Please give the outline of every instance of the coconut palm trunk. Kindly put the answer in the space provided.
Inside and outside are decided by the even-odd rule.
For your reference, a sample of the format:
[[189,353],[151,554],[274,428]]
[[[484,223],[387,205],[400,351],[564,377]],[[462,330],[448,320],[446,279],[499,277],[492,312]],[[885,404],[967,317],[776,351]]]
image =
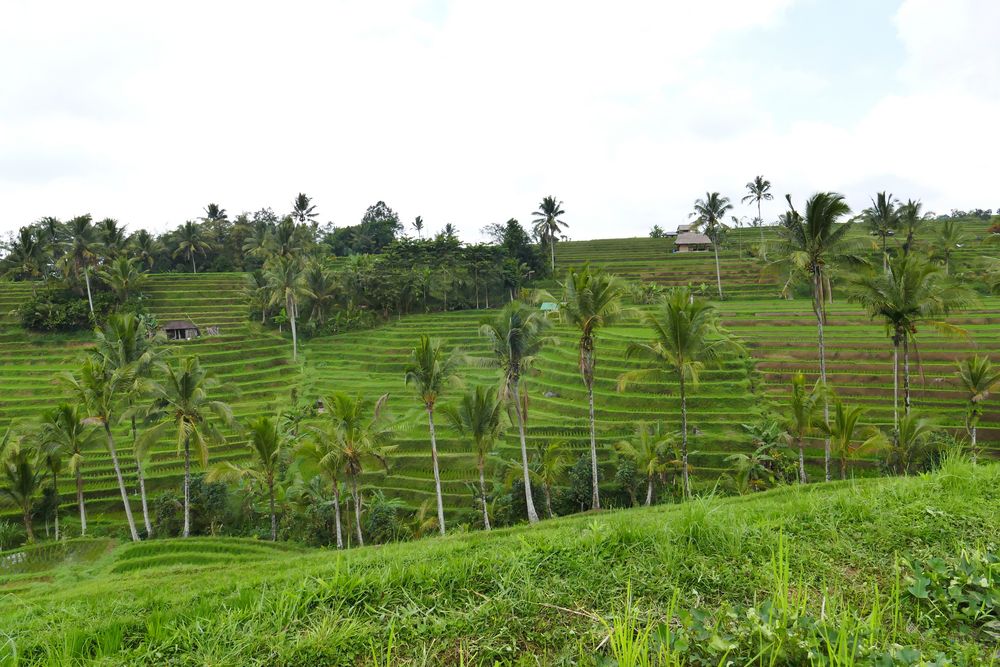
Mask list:
[[192,265],[193,273],[197,275],[197,270],[195,260],[194,252],[191,252],[190,255]]
[[188,537],[190,533],[190,447],[189,438],[185,438],[184,447],[184,469],[183,500],[184,506],[183,537]]
[[544,484],[543,488],[545,499],[547,515],[550,519],[554,517],[551,501],[551,484]]
[[335,519],[336,541],[336,545],[338,549],[344,549],[343,534],[341,512],[341,498],[339,485],[336,479],[333,480],[334,499]]
[[82,472],[80,471],[78,465],[76,473],[76,488],[77,502],[80,516],[81,528],[81,536],[86,536],[87,523],[84,497],[83,492],[83,483]]
[[289,316],[290,323],[293,341],[293,360],[297,360],[297,332],[295,306],[294,300],[290,295],[286,297],[286,311]]
[[274,476],[273,472],[268,472],[268,479],[269,501],[271,536],[271,541],[276,541],[277,537],[277,523],[275,499]]
[[596,444],[596,426],[593,387],[594,375],[594,347],[593,338],[585,337],[580,340],[581,369],[588,396],[590,448],[592,481],[592,509],[600,510],[599,475]]
[[131,539],[138,543],[139,539],[128,496],[117,454],[112,433],[109,425],[105,420],[104,427],[107,444],[112,460],[113,465],[122,499],[127,521],[130,531]]
[[[814,281],[814,309],[817,320],[818,348],[819,354],[820,376],[824,390],[827,385],[826,363],[825,356],[825,334],[824,329],[826,292],[822,276],[818,265],[813,267]],[[829,435],[824,438],[824,465],[825,481],[831,481],[831,443]],[[824,423],[829,423],[829,403],[825,390],[823,396],[823,407]],[[800,474],[804,477],[804,463]]]
[[911,406],[910,385],[909,343],[909,336],[904,331],[903,344],[903,384],[904,406],[904,415],[909,415]]
[[362,503],[361,495],[358,487],[357,476],[351,476],[351,489],[354,505],[354,509],[356,532],[359,546],[364,546],[364,542],[361,523]]
[[28,503],[23,506],[22,517],[28,544],[34,543],[35,537],[32,520],[30,503]]
[[58,478],[56,474],[53,474],[53,487],[55,498],[56,498],[54,522],[55,540],[59,542],[60,536],[59,509],[60,509],[61,501],[58,491]]
[[808,480],[805,469],[804,454],[804,438],[800,435],[796,437],[798,447],[799,469],[799,480],[802,485],[806,484]]
[[519,378],[515,378],[512,383],[515,407],[515,413],[517,418],[520,442],[526,506],[529,523],[537,523],[539,520],[533,501],[530,478],[530,474],[527,450],[524,417],[520,399],[519,382]]
[[[721,273],[718,252],[718,245],[716,240],[713,240],[713,246],[715,258],[716,271],[717,275],[717,285],[718,293],[720,300],[724,298],[723,295],[721,280]],[[716,233],[716,238],[718,235]]]
[[94,313],[94,307],[92,297],[91,287],[89,275],[89,267],[85,265],[84,268],[85,281],[88,300],[89,307],[91,315],[95,314]]
[[758,212],[758,223],[760,231],[761,249],[762,257],[763,261],[767,262],[766,247],[764,238],[763,227],[763,222],[761,212],[761,205],[759,197],[757,200]]
[[555,240],[554,237],[550,237],[549,242],[550,248],[551,266],[551,270],[553,274],[555,272],[554,255]]
[[487,532],[491,530],[486,493],[484,469],[484,462],[481,456],[478,462],[479,481],[480,489],[482,512],[483,514],[484,528]]
[[647,477],[647,492],[646,496],[645,505],[647,507],[651,506],[653,498],[654,488],[654,478],[652,474],[648,474]]
[[443,509],[443,501],[438,459],[438,454],[436,444],[436,433],[433,415],[433,405],[427,405],[428,420],[431,443],[432,465],[436,496],[437,514],[440,534],[444,535],[446,531],[444,514]]
[[688,432],[687,423],[686,390],[683,372],[681,372],[679,385],[681,405],[682,454],[682,477],[684,498],[690,498],[690,485],[688,469]]
[[145,525],[147,537],[152,537],[153,533],[149,510],[143,469],[141,460],[137,453],[136,447],[137,435],[137,427],[134,415],[131,419],[131,425],[133,444],[133,450],[136,454],[136,466],[144,524]]
[[893,402],[894,424],[894,429],[898,429],[899,421],[898,407],[899,399],[899,337],[898,332],[893,335],[892,344],[893,342]]

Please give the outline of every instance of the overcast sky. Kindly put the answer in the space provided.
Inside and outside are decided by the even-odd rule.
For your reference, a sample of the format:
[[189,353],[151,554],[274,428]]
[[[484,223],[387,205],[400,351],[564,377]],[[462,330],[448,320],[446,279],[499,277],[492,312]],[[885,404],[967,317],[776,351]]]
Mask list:
[[[451,221],[471,241],[485,224],[515,217],[527,223],[540,198],[551,193],[563,201],[572,239],[645,234],[654,223],[671,229],[686,219],[693,199],[712,189],[734,198],[741,216],[752,212],[738,204],[746,181],[761,173],[772,181],[777,200],[788,191],[800,200],[818,189],[842,191],[857,210],[879,189],[922,200],[930,210],[1000,206],[1000,2],[993,0],[747,0],[617,2],[576,0],[284,2],[39,2],[3,0],[0,11],[0,230],[9,231],[47,214],[65,218],[84,212],[159,231],[199,216],[206,203],[218,202],[232,214],[268,206],[285,213],[300,190],[313,197],[323,222],[356,224],[370,204],[384,199],[407,223],[420,214],[432,231]],[[778,201],[764,210],[767,219],[780,212]]]

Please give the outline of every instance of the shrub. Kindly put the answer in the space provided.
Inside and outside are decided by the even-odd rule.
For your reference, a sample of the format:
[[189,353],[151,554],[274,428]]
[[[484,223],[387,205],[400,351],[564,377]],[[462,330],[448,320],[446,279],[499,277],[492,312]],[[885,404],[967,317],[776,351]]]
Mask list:
[[[217,535],[228,522],[228,486],[222,482],[206,483],[203,475],[193,475],[191,481],[190,493],[191,509],[191,534]],[[176,491],[167,491],[158,496],[154,503],[154,532],[156,536],[164,537],[181,535],[183,527],[183,494]]]
[[24,540],[23,530],[17,525],[8,521],[0,521],[0,550],[11,549],[21,545]]

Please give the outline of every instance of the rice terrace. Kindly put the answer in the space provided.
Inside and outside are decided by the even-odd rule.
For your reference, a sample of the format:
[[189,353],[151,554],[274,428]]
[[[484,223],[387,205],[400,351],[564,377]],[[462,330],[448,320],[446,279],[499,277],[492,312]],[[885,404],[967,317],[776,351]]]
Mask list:
[[274,9],[218,3],[153,17],[146,8],[12,8],[0,54],[31,64],[24,78],[10,71],[10,105],[0,105],[0,190],[7,204],[0,231],[0,667],[55,665],[451,665],[1000,667],[1000,209],[988,209],[990,157],[1000,146],[988,126],[1000,108],[990,77],[999,12],[986,2],[711,3],[593,7],[555,2],[504,5],[311,3]]

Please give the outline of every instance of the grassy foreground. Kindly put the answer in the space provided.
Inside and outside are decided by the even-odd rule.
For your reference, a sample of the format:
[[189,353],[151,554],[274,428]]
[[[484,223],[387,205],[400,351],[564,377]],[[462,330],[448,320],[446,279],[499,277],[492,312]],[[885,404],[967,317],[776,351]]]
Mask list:
[[[756,496],[698,499],[684,504],[557,519],[538,525],[343,552],[306,550],[245,540],[164,540],[114,548],[111,544],[65,549],[65,562],[0,569],[0,664],[165,664],[190,665],[417,664],[770,664],[987,664],[996,659],[1000,597],[1000,563],[988,560],[1000,544],[1000,465],[974,466],[956,457],[932,475],[784,488]],[[660,661],[643,662],[652,650]]]

